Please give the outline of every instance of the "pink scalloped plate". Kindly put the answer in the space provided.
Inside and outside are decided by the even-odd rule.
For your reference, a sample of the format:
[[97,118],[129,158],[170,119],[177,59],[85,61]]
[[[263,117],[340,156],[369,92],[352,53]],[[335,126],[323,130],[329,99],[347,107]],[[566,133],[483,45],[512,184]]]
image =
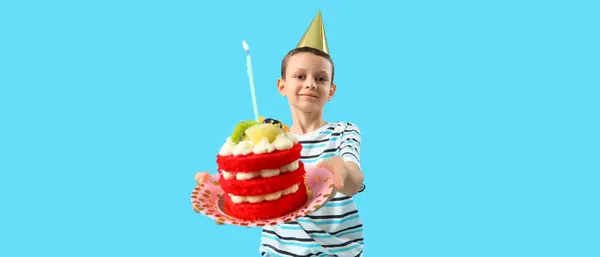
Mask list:
[[214,175],[208,182],[198,184],[190,195],[194,210],[212,219],[221,223],[249,227],[259,227],[271,225],[275,225],[289,222],[306,215],[321,207],[327,200],[330,196],[334,188],[332,174],[327,169],[312,167],[305,167],[306,173],[306,185],[312,190],[312,195],[304,206],[293,212],[281,217],[270,219],[254,221],[249,221],[232,217],[224,212],[222,196],[224,192],[218,184],[219,174]]

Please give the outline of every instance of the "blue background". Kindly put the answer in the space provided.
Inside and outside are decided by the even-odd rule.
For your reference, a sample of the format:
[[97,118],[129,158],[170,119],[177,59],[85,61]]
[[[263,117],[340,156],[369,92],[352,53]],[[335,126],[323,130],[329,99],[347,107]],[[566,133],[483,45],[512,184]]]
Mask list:
[[363,130],[362,157],[368,191],[355,197],[364,222],[366,256],[489,256],[600,256],[599,191],[600,154],[599,121],[599,6],[591,1],[220,1],[3,1],[0,5],[0,200],[0,256],[256,256],[261,230],[220,225],[192,211],[189,198],[197,171],[215,171],[215,154],[238,120],[254,118],[241,41],[246,39],[252,51],[259,114],[291,121],[286,101],[275,90],[282,56],[296,45],[318,9],[322,10],[332,56],[336,62],[338,94],[326,108],[326,119],[352,121]]

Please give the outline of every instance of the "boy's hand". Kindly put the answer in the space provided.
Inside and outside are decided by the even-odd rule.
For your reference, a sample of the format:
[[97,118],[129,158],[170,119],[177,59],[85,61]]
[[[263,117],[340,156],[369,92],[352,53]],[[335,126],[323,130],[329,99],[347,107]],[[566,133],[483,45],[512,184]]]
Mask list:
[[334,185],[337,190],[342,190],[344,187],[344,182],[348,176],[348,172],[345,165],[345,161],[339,156],[335,156],[330,158],[329,158],[318,163],[316,166],[320,168],[324,168],[329,170],[333,175],[333,179]]
[[[194,179],[198,184],[201,183],[205,183],[210,181],[210,179],[211,175],[207,172],[199,172],[195,174],[195,178]],[[225,224],[217,221],[216,221],[214,222],[218,225],[222,225]],[[193,206],[192,207],[194,211],[197,211]]]
[[207,172],[199,172],[195,174],[195,180],[198,184],[203,183],[209,182],[211,177],[209,173]]

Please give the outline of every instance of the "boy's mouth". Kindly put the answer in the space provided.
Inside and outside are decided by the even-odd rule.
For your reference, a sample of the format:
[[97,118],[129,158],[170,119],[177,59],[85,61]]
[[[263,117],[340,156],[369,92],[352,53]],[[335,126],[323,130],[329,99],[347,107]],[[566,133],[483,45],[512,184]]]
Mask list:
[[313,98],[319,98],[315,95],[309,94],[299,94],[299,96],[301,96]]

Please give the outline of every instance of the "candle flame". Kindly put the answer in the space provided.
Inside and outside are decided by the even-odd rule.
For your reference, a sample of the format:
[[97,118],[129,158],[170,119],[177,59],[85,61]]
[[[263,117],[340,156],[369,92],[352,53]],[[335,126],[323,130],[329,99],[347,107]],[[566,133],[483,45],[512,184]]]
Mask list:
[[244,51],[248,52],[249,51],[249,47],[245,40],[243,40],[242,43]]

